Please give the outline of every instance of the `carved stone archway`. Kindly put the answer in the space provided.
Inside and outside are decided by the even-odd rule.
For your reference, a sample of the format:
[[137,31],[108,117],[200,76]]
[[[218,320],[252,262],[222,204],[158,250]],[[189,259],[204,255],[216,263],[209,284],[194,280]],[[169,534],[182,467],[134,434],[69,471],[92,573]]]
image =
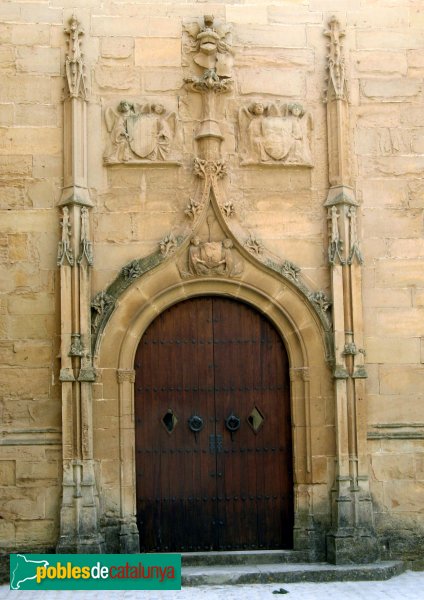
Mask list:
[[[302,295],[296,287],[251,260],[245,267],[242,280],[227,278],[196,278],[182,282],[175,261],[169,261],[141,278],[122,295],[104,329],[95,360],[96,369],[103,379],[108,381],[108,397],[116,397],[119,420],[119,453],[120,475],[112,491],[115,496],[119,493],[119,516],[116,515],[115,523],[120,522],[120,550],[126,552],[138,550],[138,533],[135,520],[136,510],[134,395],[134,358],[139,342],[150,323],[163,311],[175,303],[194,296],[209,295],[221,295],[244,301],[268,316],[283,338],[288,352],[290,365],[293,436],[295,517],[294,536],[294,549],[307,550],[312,559],[320,550],[320,544],[314,534],[313,507],[315,472],[318,467],[320,449],[315,446],[317,426],[312,423],[325,423],[325,401],[331,397],[332,380],[326,359],[326,333],[314,308]],[[94,460],[99,463],[111,457],[95,453]],[[333,445],[335,445],[334,426],[332,430]],[[105,487],[99,482],[103,496]],[[326,507],[329,519],[330,506]]]
[[[94,297],[89,308],[94,260],[90,213],[93,205],[88,186],[87,141],[87,93],[84,83],[84,65],[79,39],[83,32],[74,16],[70,22],[66,69],[68,92],[64,104],[64,187],[60,203],[62,234],[58,249],[61,287],[61,361],[63,460],[63,493],[58,551],[103,551],[105,539],[107,551],[137,551],[138,535],[135,519],[133,364],[135,351],[145,329],[156,316],[173,304],[196,295],[222,294],[245,301],[269,317],[285,341],[291,367],[295,492],[294,547],[337,563],[373,561],[378,555],[367,475],[364,386],[367,375],[364,362],[361,284],[361,255],[356,220],[358,203],[354,196],[349,147],[349,109],[341,27],[335,17],[324,34],[329,38],[327,109],[329,176],[330,187],[326,203],[330,228],[328,258],[333,298],[330,302],[322,291],[311,291],[295,264],[272,255],[252,233],[245,232],[237,207],[227,195],[222,181],[229,168],[221,148],[224,137],[219,121],[219,104],[233,86],[229,28],[222,24],[214,30],[212,17],[208,16],[185,31],[192,37],[193,73],[183,80],[189,92],[201,95],[202,115],[194,139],[197,153],[192,163],[193,173],[201,181],[184,213],[190,222],[172,230],[159,242],[157,251],[143,258],[135,258],[122,268],[116,279]],[[268,118],[267,131],[275,125],[299,139],[296,145],[285,147],[285,134],[272,145],[267,135],[247,148],[243,165],[312,167],[309,157],[310,119],[299,105],[261,106],[256,102],[239,113],[253,143],[259,123]],[[171,114],[148,105],[148,116],[169,132],[161,144],[150,129],[150,147],[132,146],[133,162],[147,169],[155,156],[164,159],[172,140]],[[147,125],[146,106],[132,109],[138,119],[138,142]],[[126,103],[110,121],[127,125],[129,107]],[[115,150],[105,156],[106,165],[130,159]],[[211,41],[217,46],[212,54],[208,51]]]

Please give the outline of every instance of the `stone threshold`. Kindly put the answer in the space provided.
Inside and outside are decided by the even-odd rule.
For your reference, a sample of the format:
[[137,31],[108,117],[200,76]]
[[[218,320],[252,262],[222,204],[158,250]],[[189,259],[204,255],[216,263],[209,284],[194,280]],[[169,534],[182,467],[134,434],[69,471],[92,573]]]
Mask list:
[[308,563],[308,553],[304,551],[284,550],[236,550],[234,551],[218,551],[196,552],[187,552],[181,554],[183,567],[188,566],[192,567],[197,566],[213,566],[221,565],[225,566],[232,565],[246,565],[282,563]]
[[[247,564],[241,560],[247,556],[240,556],[241,563],[204,564],[199,566],[189,566],[185,563],[190,557],[182,555],[182,585],[188,587],[198,586],[277,583],[324,582],[367,581],[380,581],[389,579],[404,572],[406,567],[402,561],[385,561],[368,564],[334,565],[327,563],[310,563],[304,562],[292,563],[282,562],[275,554],[273,562]],[[218,560],[223,561],[226,554],[230,554],[229,560],[235,560],[236,553],[219,553],[223,556]],[[213,561],[214,557],[210,555],[209,560]],[[212,555],[217,553],[202,553]],[[249,561],[252,557],[247,557]]]

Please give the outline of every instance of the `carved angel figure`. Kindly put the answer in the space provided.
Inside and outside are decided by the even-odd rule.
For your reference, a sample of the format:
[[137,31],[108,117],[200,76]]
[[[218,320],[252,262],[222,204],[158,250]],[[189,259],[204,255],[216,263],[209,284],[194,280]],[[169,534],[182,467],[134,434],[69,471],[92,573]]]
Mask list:
[[218,24],[214,23],[214,16],[210,15],[204,15],[203,24],[197,22],[186,25],[185,29],[192,39],[190,51],[195,52],[194,58],[194,62],[202,68],[215,71],[218,76],[224,78],[230,78],[232,73],[233,59],[231,52],[231,43],[230,26],[223,24]]
[[310,115],[305,113],[303,107],[299,104],[282,105],[274,104],[265,105],[260,102],[256,102],[240,109],[239,114],[241,158],[241,164],[278,163],[282,164],[311,165],[310,132],[312,125]]
[[191,241],[188,260],[189,274],[194,275],[225,275],[229,277],[239,275],[242,270],[242,264],[236,263],[233,251],[233,243],[230,239],[226,239],[221,242],[201,242],[198,236],[194,236]]
[[132,104],[123,100],[118,106],[117,112],[110,107],[106,109],[105,116],[107,128],[110,134],[110,142],[104,157],[105,163],[115,163],[135,161],[141,159],[153,161],[167,159],[170,152],[176,129],[176,113],[168,113],[162,104]]
[[301,105],[297,103],[287,105],[288,115],[291,126],[292,145],[288,154],[287,163],[312,165],[312,160],[309,137],[312,126],[312,122],[311,115],[305,113],[305,111]]
[[131,157],[130,142],[130,128],[129,126],[131,119],[134,119],[136,115],[134,105],[124,100],[119,103],[116,111],[109,106],[105,112],[105,118],[107,129],[110,134],[110,148],[106,150],[104,157],[105,163],[116,163],[129,161]]

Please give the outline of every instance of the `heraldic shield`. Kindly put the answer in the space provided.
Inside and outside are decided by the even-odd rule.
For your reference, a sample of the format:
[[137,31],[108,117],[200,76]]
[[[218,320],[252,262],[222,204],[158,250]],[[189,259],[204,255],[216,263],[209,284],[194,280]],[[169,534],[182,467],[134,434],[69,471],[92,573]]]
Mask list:
[[287,156],[293,143],[293,139],[291,129],[291,124],[289,120],[281,117],[270,117],[263,120],[262,126],[263,134],[263,147],[269,156],[276,160],[282,160]]
[[129,119],[128,122],[129,143],[132,150],[136,155],[142,158],[146,158],[156,150],[158,142],[158,120],[155,114],[140,114],[135,118]]

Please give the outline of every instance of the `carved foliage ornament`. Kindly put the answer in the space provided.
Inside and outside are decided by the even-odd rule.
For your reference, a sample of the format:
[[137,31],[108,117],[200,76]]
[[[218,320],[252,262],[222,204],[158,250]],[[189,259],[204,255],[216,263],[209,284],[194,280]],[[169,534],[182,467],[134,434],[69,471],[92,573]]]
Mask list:
[[177,241],[173,233],[170,233],[163,238],[159,243],[159,249],[161,254],[166,257],[174,253],[178,245]]
[[193,164],[194,174],[202,178],[207,178],[208,176],[220,179],[227,175],[227,166],[225,160],[218,160],[214,161],[202,159],[196,157]]
[[331,307],[332,303],[326,296],[324,292],[321,291],[313,293],[310,297],[311,301],[315,303],[319,308],[321,311],[325,312]]
[[92,312],[92,329],[95,331],[103,317],[115,303],[115,299],[104,291],[100,291],[94,298],[91,304]]
[[123,99],[115,109],[111,107],[106,108],[105,115],[105,120],[109,136],[108,144],[104,154],[104,163],[110,164],[147,161],[154,161],[163,162],[171,159],[177,124],[175,112],[168,112],[162,104],[156,103],[135,104]]
[[249,237],[247,239],[244,244],[244,246],[247,250],[253,254],[258,255],[262,254],[264,250],[264,247],[261,241],[257,239],[254,235],[250,233]]
[[122,273],[124,277],[125,280],[132,280],[136,279],[140,277],[142,273],[142,269],[140,265],[138,260],[133,260],[122,268]]
[[186,216],[190,219],[194,220],[202,211],[204,204],[196,199],[190,198],[190,202],[186,207],[185,211],[184,211]]
[[197,92],[212,91],[217,93],[230,91],[233,81],[230,79],[220,79],[214,69],[206,69],[201,77],[195,77],[191,76],[184,79],[184,82],[190,86],[191,90]]
[[80,46],[80,37],[85,33],[74,14],[69,21],[69,27],[64,30],[69,37],[68,42],[69,50],[65,60],[65,69],[69,92],[71,98],[76,98],[80,97],[86,99],[87,95],[84,72],[85,68],[83,55]]
[[311,146],[310,142],[312,126],[312,119],[310,114],[305,112],[304,108],[299,103],[285,104],[254,102],[239,109],[239,116],[241,165],[254,164],[269,164],[292,165],[312,166]]

